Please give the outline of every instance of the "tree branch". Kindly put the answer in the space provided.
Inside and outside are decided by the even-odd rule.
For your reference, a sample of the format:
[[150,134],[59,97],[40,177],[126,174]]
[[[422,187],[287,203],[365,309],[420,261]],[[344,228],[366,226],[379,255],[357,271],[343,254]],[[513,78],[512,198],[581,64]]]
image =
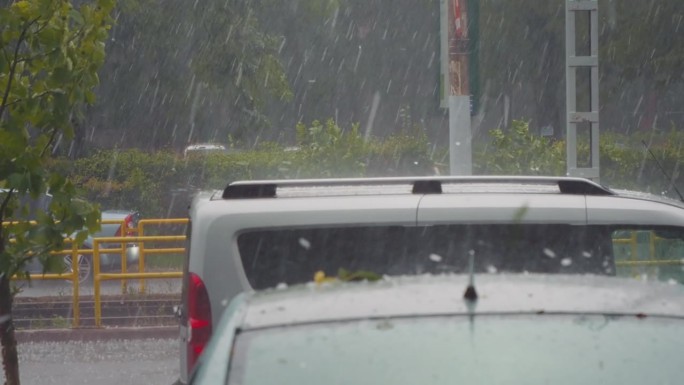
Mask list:
[[[45,96],[47,96],[55,92],[52,90],[48,90],[43,92],[42,92],[35,95],[31,98],[41,98]],[[11,106],[15,104],[17,104],[25,100],[26,99],[16,99],[14,100],[6,103],[6,106]]]
[[59,130],[57,128],[53,128],[52,131],[50,138],[43,149],[41,150],[40,157],[42,158],[45,154],[54,141]]
[[[19,62],[30,62],[36,59],[48,56],[60,50],[61,48],[60,46],[49,51],[34,55],[35,56],[26,57],[19,60]],[[73,34],[66,42],[68,44],[73,42],[83,35],[85,31],[85,28],[81,28]]]

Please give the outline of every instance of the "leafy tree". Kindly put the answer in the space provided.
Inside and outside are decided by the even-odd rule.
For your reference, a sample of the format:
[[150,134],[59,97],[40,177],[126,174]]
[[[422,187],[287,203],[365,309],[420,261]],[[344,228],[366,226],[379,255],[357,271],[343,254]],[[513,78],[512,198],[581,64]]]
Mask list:
[[[78,117],[81,105],[95,101],[92,89],[98,82],[97,72],[105,57],[104,44],[111,21],[110,13],[114,6],[114,0],[81,1],[77,7],[71,0],[20,0],[0,8],[0,122],[0,222],[11,221],[0,228],[0,334],[4,372],[7,385],[19,384],[19,375],[16,342],[11,314],[14,293],[9,282],[12,276],[27,277],[25,267],[32,258],[39,258],[46,271],[58,272],[63,269],[61,259],[49,258],[49,251],[63,248],[65,235],[72,235],[78,243],[88,234],[85,228],[92,231],[97,227],[98,209],[75,198],[76,191],[73,184],[59,173],[46,171],[46,166],[56,140],[61,136],[68,139],[73,136],[72,119]],[[35,212],[35,224],[26,221],[32,201],[48,191],[53,196],[47,212]]]
[[224,124],[229,126],[231,132],[241,136],[242,130],[261,126],[267,119],[261,110],[267,97],[271,96],[283,100],[288,100],[292,96],[288,82],[278,57],[278,49],[282,40],[276,35],[268,34],[264,32],[257,14],[259,7],[265,6],[258,1],[235,0],[229,1],[213,0],[194,4],[193,21],[197,25],[201,25],[196,32],[197,43],[193,49],[194,55],[193,68],[194,72],[210,91],[217,91],[221,97],[223,113],[227,118]]
[[[266,125],[267,120],[261,108],[267,99],[288,100],[291,92],[277,56],[281,42],[279,35],[265,32],[259,15],[263,9],[272,6],[287,8],[274,0],[249,1],[239,0],[208,0],[193,2],[182,0],[121,0],[115,14],[117,22],[113,29],[103,72],[110,74],[97,89],[99,102],[88,111],[86,120],[82,125],[94,130],[96,126],[100,137],[111,135],[118,147],[158,148],[169,147],[179,149],[192,142],[217,141],[225,143],[230,135],[237,138]],[[81,142],[87,134],[84,128],[76,138]]]
[[295,140],[295,125],[299,122],[323,121],[332,116],[345,128],[361,121],[361,131],[367,127],[373,101],[379,99],[373,134],[385,135],[397,128],[399,110],[409,106],[415,124],[441,114],[435,90],[439,73],[438,36],[439,4],[433,0],[370,1],[352,0],[209,0],[190,3],[184,0],[120,0],[103,73],[109,73],[97,90],[98,104],[89,109],[79,137],[93,135],[100,144],[153,149],[165,147],[182,148],[189,142],[214,140],[226,142],[230,134],[238,143],[253,140]]

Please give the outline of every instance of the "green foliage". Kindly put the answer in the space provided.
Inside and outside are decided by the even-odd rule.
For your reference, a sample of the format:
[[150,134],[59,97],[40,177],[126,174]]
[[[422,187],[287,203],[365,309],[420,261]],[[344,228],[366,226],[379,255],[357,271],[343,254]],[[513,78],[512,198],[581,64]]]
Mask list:
[[684,184],[680,169],[681,168],[684,139],[684,133],[674,129],[667,131],[645,133],[623,136],[612,134],[603,135],[600,144],[602,180],[613,186],[644,191],[677,197],[673,187],[678,187],[682,191]]
[[[375,139],[365,140],[359,133],[356,125],[346,130],[339,127],[331,119],[324,123],[314,122],[309,126],[298,124],[298,146],[286,148],[271,142],[263,143],[253,150],[194,154],[187,157],[169,151],[145,152],[135,149],[102,151],[74,162],[70,172],[75,183],[87,192],[87,198],[108,209],[134,209],[149,217],[185,216],[191,194],[203,189],[219,189],[236,180],[312,178],[321,177],[357,177],[367,175],[424,175],[432,173],[432,164],[425,135],[419,132],[398,134],[383,141]],[[52,166],[64,169],[64,165],[58,162]]]
[[529,123],[521,121],[513,121],[511,128],[508,132],[503,132],[500,128],[490,131],[492,142],[480,151],[475,152],[475,161],[477,173],[501,175],[565,175],[565,142],[556,141],[529,133]]
[[[80,113],[80,107],[94,100],[93,87],[98,84],[97,70],[104,61],[105,53],[104,45],[111,20],[109,14],[114,5],[113,0],[100,0],[83,3],[78,8],[69,1],[37,0],[32,1],[22,0],[0,10],[0,149],[0,185],[5,191],[0,197],[0,220],[18,220],[19,224],[3,227],[0,237],[0,274],[12,275],[21,272],[28,260],[35,256],[39,257],[48,271],[57,271],[63,267],[46,257],[48,251],[62,246],[64,237],[77,231],[76,238],[81,241],[86,235],[84,228],[93,229],[97,227],[97,208],[75,198],[77,188],[62,174],[45,170],[56,137],[61,135],[68,139],[73,136],[72,118]],[[30,202],[48,191],[53,197],[47,212],[38,212],[33,226],[21,220],[28,214]]]
[[[419,175],[447,174],[448,170],[437,170],[435,158],[424,132],[416,129],[399,132],[383,140],[373,138],[365,139],[359,134],[357,125],[345,130],[330,120],[323,122],[314,121],[309,125],[301,124],[297,126],[297,147],[287,147],[271,142],[264,142],[252,150],[193,154],[187,157],[170,151],[146,152],[134,149],[102,151],[75,161],[69,171],[73,182],[87,192],[87,198],[108,209],[134,209],[149,217],[184,216],[192,195],[199,190],[224,188],[228,183],[237,180]],[[537,136],[530,133],[528,123],[514,120],[510,131],[492,130],[489,143],[474,148],[475,174],[522,175],[565,175],[565,142]],[[602,182],[614,187],[650,190],[658,193],[671,189],[667,180],[644,150],[639,140],[617,135],[603,135],[600,146]],[[652,141],[652,149],[666,170],[674,170],[676,184],[680,180],[678,172],[682,149],[678,143],[684,143],[683,136],[675,131],[644,139]],[[63,162],[54,162],[51,167],[67,170]],[[579,143],[579,151],[587,151],[588,143]]]
[[[99,212],[96,207],[76,198],[76,187],[63,174],[46,170],[55,140],[59,137],[70,139],[74,134],[72,119],[78,118],[82,106],[94,101],[93,89],[98,83],[97,71],[105,57],[105,42],[111,20],[110,13],[114,6],[114,0],[95,0],[82,3],[77,7],[69,0],[20,0],[0,9],[0,124],[0,246],[0,311],[4,377],[8,385],[19,385],[19,375],[16,345],[11,318],[13,293],[9,280],[14,275],[25,276],[25,266],[32,258],[38,258],[47,272],[62,272],[64,268],[62,258],[49,258],[50,251],[64,248],[64,237],[73,237],[77,243],[82,242],[90,231],[98,227]],[[38,200],[48,192],[52,197],[48,207],[36,207]]]
[[343,268],[339,268],[337,278],[341,281],[349,282],[352,281],[361,281],[365,280],[371,282],[378,281],[382,279],[381,275],[371,271],[360,270],[354,271],[349,271]]
[[[623,135],[607,133],[602,134],[599,145],[601,178],[601,183],[614,188],[622,188],[667,195],[677,199],[674,187],[684,188],[683,179],[680,172],[684,138],[684,134],[673,128],[666,132],[652,132],[644,134]],[[513,121],[511,129],[505,132],[500,129],[490,130],[490,141],[474,151],[475,174],[512,175],[566,175],[565,156],[565,142],[541,137],[530,133],[528,123],[521,121]],[[578,146],[578,154],[589,154],[589,142],[579,141]],[[647,150],[643,143],[647,144],[654,157]]]
[[242,126],[251,126],[264,122],[267,118],[261,114],[261,108],[268,96],[288,101],[292,96],[288,82],[277,55],[282,39],[276,35],[264,33],[258,17],[256,5],[248,1],[227,1],[210,0],[197,3],[192,7],[191,18],[198,25],[202,25],[197,34],[198,43],[192,49],[194,56],[192,67],[199,80],[223,96],[224,100],[230,100],[232,120],[242,122]]
[[380,141],[373,141],[371,155],[367,174],[375,176],[398,175],[396,176],[425,175],[435,174],[436,170],[435,160],[431,153],[427,137],[424,131],[418,128],[403,130]]
[[173,153],[162,151],[149,154],[139,150],[130,150],[122,151],[112,150],[99,152],[88,158],[83,158],[75,162],[72,172],[72,179],[87,192],[89,199],[100,203],[102,207],[112,208],[143,209],[158,213],[162,210],[157,195],[166,181],[175,176],[175,165],[178,161]]
[[344,177],[363,176],[367,161],[368,145],[359,133],[358,124],[354,124],[349,131],[344,131],[330,119],[324,123],[315,120],[309,128],[301,123],[297,125],[297,140],[299,148],[295,159],[298,165],[297,172],[301,177]]

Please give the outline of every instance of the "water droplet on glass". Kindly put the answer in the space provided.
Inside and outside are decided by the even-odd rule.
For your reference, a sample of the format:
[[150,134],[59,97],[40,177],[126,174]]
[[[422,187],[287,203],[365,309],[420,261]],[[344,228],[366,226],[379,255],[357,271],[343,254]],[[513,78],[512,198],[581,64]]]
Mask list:
[[303,249],[309,250],[311,246],[311,242],[304,238],[300,238],[299,241],[300,247],[301,245]]

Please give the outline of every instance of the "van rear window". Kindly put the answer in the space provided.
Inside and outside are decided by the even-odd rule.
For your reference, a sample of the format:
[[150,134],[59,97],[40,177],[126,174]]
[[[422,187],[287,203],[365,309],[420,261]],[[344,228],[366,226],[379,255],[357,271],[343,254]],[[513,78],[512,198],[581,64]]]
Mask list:
[[255,289],[273,287],[281,283],[292,284],[312,281],[315,273],[322,270],[327,276],[336,276],[340,268],[350,271],[367,271],[382,275],[408,275],[430,273],[463,273],[467,271],[469,255],[474,255],[476,271],[481,273],[514,272],[615,274],[615,270],[612,239],[617,230],[609,226],[533,225],[526,224],[504,225],[467,225],[459,224],[410,227],[396,226],[344,227],[257,230],[244,233],[238,237],[238,245],[244,269],[251,286]]

